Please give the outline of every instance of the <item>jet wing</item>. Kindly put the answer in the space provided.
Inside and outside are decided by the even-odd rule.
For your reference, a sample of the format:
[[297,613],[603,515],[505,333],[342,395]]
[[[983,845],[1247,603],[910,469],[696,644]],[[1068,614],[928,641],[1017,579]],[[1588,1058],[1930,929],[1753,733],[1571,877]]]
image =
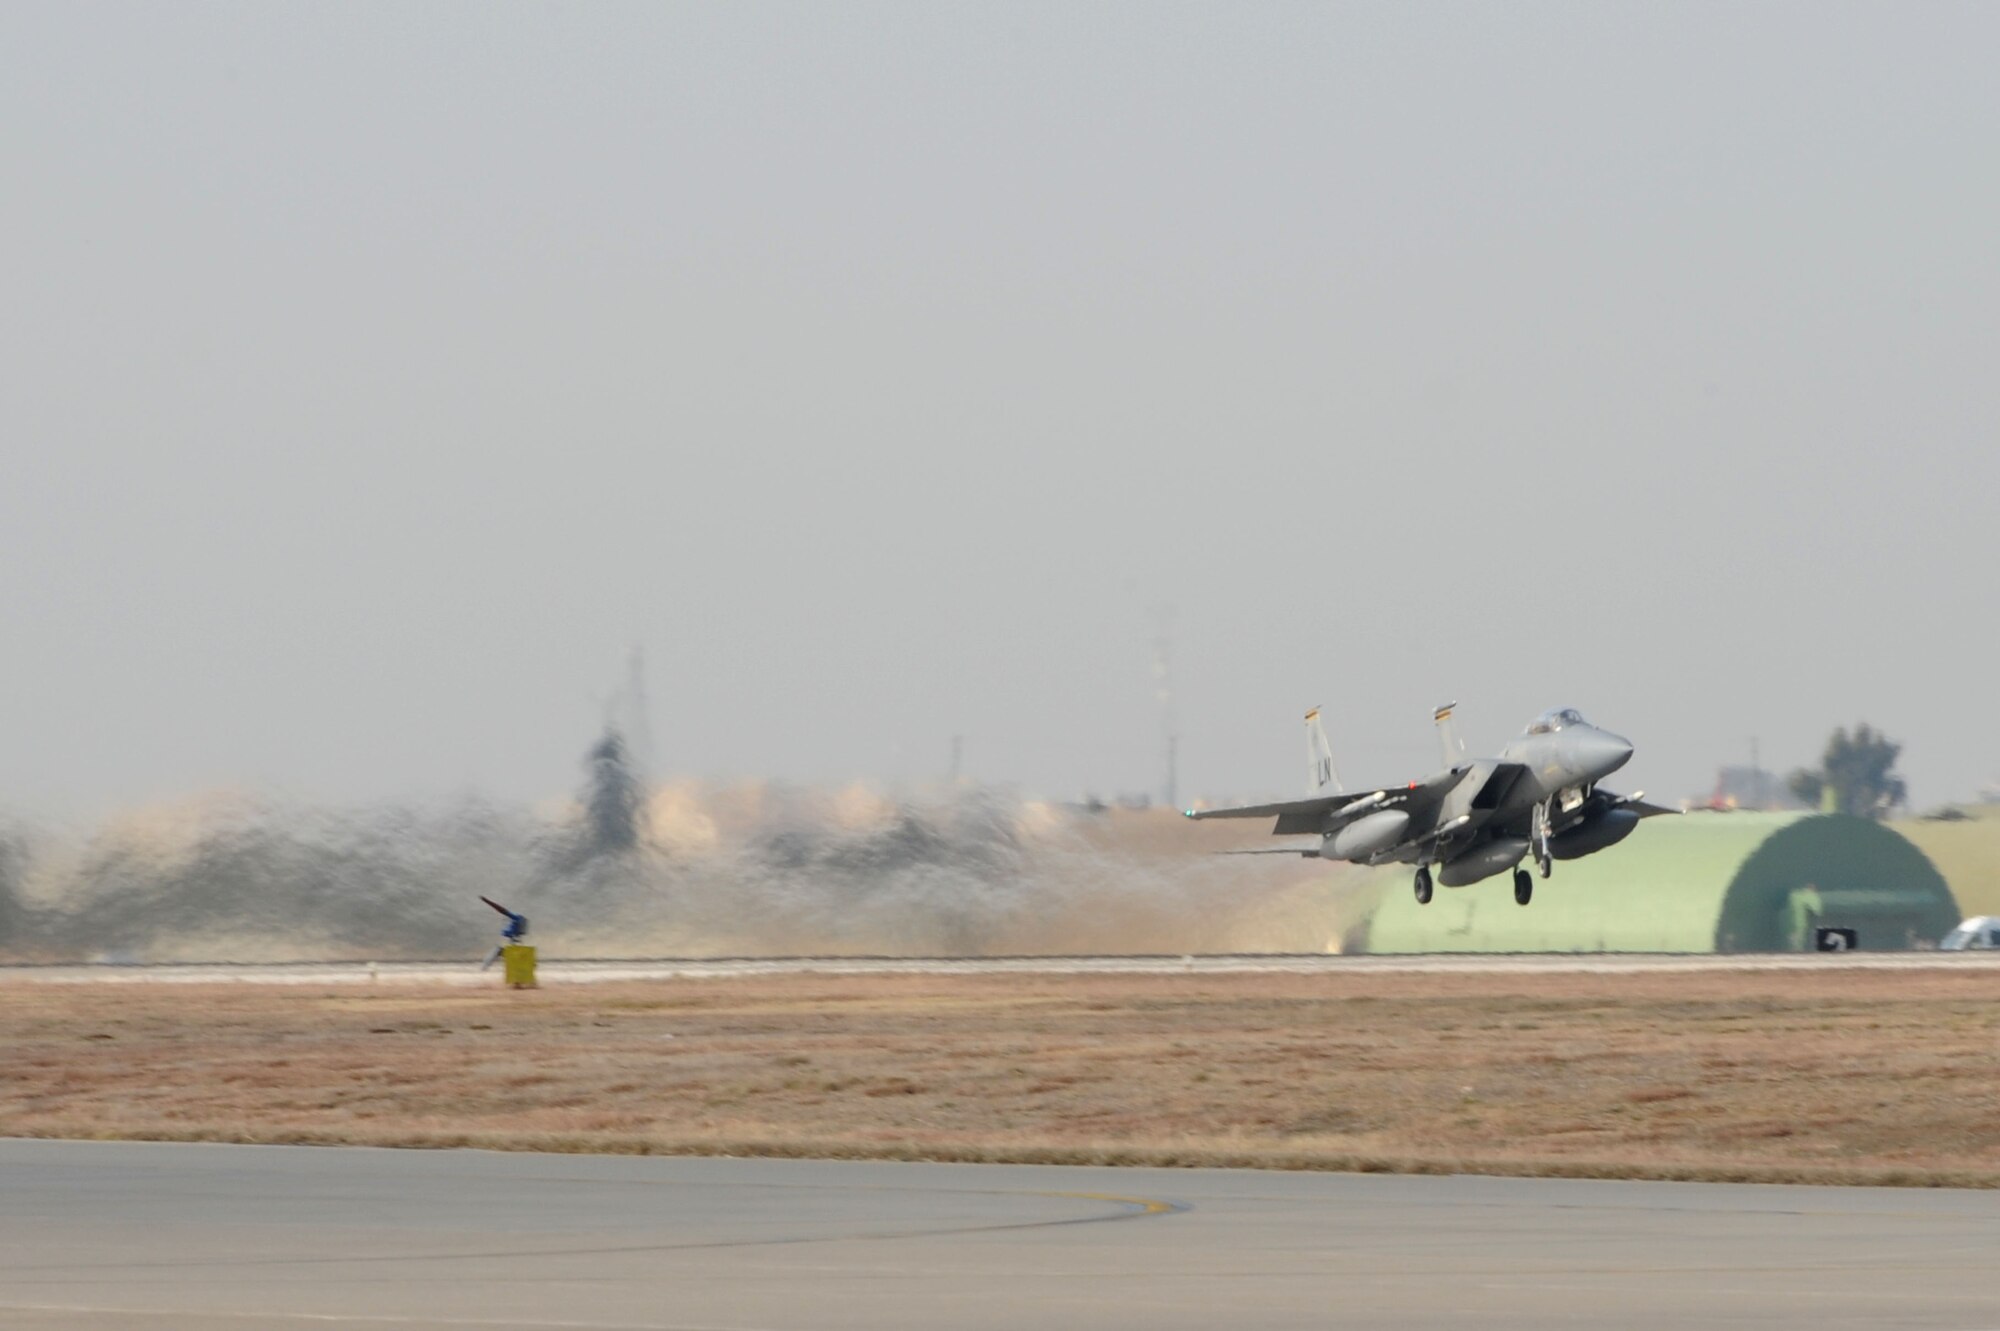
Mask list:
[[1351,804],[1385,792],[1363,791],[1260,804],[1214,808],[1187,809],[1183,816],[1193,820],[1232,818],[1280,817],[1316,814],[1323,816]]
[[1212,809],[1191,809],[1184,812],[1190,820],[1276,817],[1277,823],[1272,835],[1291,835],[1321,832],[1327,818],[1350,805],[1365,801],[1381,804],[1395,791],[1365,791],[1312,797],[1306,799]]
[[1313,797],[1297,800],[1214,809],[1190,809],[1184,815],[1191,819],[1275,817],[1272,835],[1321,834],[1329,818],[1350,809],[1356,814],[1379,808],[1397,808],[1409,813],[1413,823],[1420,825],[1433,816],[1441,798],[1459,780],[1463,769],[1409,785]]

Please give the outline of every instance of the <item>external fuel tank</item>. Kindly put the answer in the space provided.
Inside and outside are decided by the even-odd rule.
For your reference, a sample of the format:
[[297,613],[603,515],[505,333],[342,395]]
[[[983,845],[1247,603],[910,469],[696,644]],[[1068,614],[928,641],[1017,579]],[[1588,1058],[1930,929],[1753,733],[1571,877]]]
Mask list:
[[1367,814],[1343,825],[1325,838],[1321,857],[1345,860],[1360,860],[1396,845],[1404,838],[1410,821],[1408,813],[1400,810],[1390,809]]

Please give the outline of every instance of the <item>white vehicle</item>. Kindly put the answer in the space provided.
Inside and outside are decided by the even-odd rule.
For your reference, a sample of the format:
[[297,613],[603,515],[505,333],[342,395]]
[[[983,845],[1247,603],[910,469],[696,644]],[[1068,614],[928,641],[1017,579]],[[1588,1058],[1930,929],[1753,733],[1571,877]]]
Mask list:
[[2000,916],[1980,916],[1967,919],[1947,935],[1939,944],[1940,950],[2000,950]]

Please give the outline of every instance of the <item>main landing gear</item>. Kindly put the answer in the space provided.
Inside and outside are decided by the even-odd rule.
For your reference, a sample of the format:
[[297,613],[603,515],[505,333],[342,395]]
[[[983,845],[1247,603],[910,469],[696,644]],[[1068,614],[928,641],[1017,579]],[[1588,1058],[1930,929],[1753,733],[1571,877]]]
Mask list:
[[1518,905],[1527,906],[1531,900],[1533,892],[1533,878],[1525,868],[1517,867],[1513,873],[1514,898]]
[[[1547,879],[1552,875],[1551,829],[1553,800],[1535,804],[1531,813],[1530,834],[1530,852],[1543,879]],[[1522,888],[1517,887],[1517,900],[1526,905],[1526,898],[1521,895]]]
[[1417,869],[1414,881],[1414,892],[1416,901],[1421,905],[1430,903],[1433,893],[1432,878],[1428,866],[1421,866]]

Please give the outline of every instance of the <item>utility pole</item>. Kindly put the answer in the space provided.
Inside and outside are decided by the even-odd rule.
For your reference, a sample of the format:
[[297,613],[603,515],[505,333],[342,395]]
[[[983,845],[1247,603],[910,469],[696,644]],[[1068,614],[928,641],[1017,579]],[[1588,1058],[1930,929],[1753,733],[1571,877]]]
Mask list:
[[1170,604],[1155,607],[1155,613],[1159,628],[1155,641],[1154,671],[1165,751],[1164,802],[1169,809],[1178,809],[1177,756],[1178,732],[1171,672],[1174,609]]
[[640,772],[650,775],[654,768],[654,753],[647,694],[643,645],[635,643],[629,652],[625,677],[604,699],[602,706],[605,731],[620,735],[627,755]]

